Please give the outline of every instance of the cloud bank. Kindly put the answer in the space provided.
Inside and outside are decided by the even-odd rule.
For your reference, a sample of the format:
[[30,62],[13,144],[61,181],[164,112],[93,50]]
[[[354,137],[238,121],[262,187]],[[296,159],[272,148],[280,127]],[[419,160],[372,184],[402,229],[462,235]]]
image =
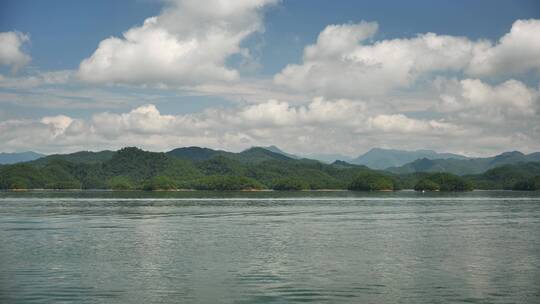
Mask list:
[[438,73],[461,73],[474,76],[491,76],[499,74],[521,74],[533,70],[540,71],[540,20],[518,20],[513,24],[509,33],[502,37],[496,45],[486,40],[473,41],[465,37],[457,37],[432,33],[420,34],[412,38],[381,40],[372,43],[368,40],[376,34],[379,25],[374,22],[363,22],[356,24],[329,25],[320,33],[316,43],[305,48],[302,63],[288,65],[273,78],[276,84],[288,87],[299,92],[311,92],[330,97],[362,97],[387,94],[395,89],[410,89],[420,80]]
[[[394,39],[378,39],[379,23],[366,21],[325,26],[313,43],[304,47],[300,63],[286,65],[277,75],[253,77],[242,75],[227,63],[232,56],[251,58],[250,51],[242,45],[252,34],[264,32],[263,16],[266,9],[279,0],[210,0],[203,3],[193,0],[169,0],[161,13],[128,30],[121,36],[103,39],[91,56],[83,60],[76,71],[34,71],[21,76],[0,76],[0,105],[10,105],[5,109],[37,107],[52,115],[22,119],[10,118],[9,112],[0,111],[0,141],[6,151],[35,150],[46,153],[85,150],[113,149],[133,145],[152,150],[166,150],[181,146],[197,145],[237,151],[251,146],[275,144],[288,151],[296,153],[339,153],[357,155],[374,146],[408,149],[428,148],[443,151],[482,155],[517,149],[527,152],[540,150],[540,93],[538,88],[540,68],[540,20],[516,20],[507,33],[495,41],[429,33]],[[29,63],[30,57],[20,49],[29,37],[14,31],[0,35],[7,43],[0,44],[0,63],[16,70]],[[206,98],[220,100],[192,113],[185,113],[182,102],[195,103]],[[78,108],[84,115],[68,115]]]
[[[263,103],[241,105],[232,108],[214,107],[195,113],[175,115],[162,114],[155,105],[148,104],[124,113],[98,112],[88,119],[78,119],[62,115],[44,117],[38,120],[8,120],[0,123],[0,139],[7,150],[21,150],[41,147],[41,152],[74,151],[82,149],[119,148],[125,146],[134,145],[153,150],[165,150],[183,146],[197,145],[236,151],[252,146],[277,143],[288,150],[299,153],[324,152],[339,152],[356,155],[361,147],[383,146],[389,142],[407,148],[417,148],[418,142],[422,142],[426,148],[463,153],[463,147],[473,143],[478,151],[487,153],[510,146],[526,150],[540,149],[538,142],[540,131],[537,122],[538,115],[528,111],[514,110],[517,103],[525,108],[538,107],[538,90],[528,88],[515,81],[492,87],[477,80],[469,80],[458,82],[447,80],[446,86],[452,87],[454,95],[445,95],[440,100],[440,107],[445,107],[448,97],[461,106],[443,109],[449,113],[443,118],[417,118],[400,113],[373,112],[368,102],[344,99],[330,100],[315,98],[305,105],[292,105],[284,101],[272,100]],[[498,96],[497,105],[489,104],[494,112],[488,112],[480,105],[493,96]],[[498,123],[495,114],[501,116],[506,126],[494,133],[494,124]],[[464,110],[477,107],[475,111]]]

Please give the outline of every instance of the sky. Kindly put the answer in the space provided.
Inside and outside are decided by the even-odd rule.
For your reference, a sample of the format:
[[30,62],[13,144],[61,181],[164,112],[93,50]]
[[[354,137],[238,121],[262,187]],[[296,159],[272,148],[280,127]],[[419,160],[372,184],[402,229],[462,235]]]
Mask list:
[[53,1],[0,0],[0,152],[36,151],[44,153],[65,153],[83,150],[117,149],[126,146],[135,146],[154,151],[165,151],[182,146],[199,146],[238,151],[254,146],[276,145],[288,152],[300,154],[340,154],[356,156],[374,147],[402,149],[430,149],[476,156],[485,156],[513,150],[528,152],[540,151],[540,3],[536,1],[415,1],[217,0]]

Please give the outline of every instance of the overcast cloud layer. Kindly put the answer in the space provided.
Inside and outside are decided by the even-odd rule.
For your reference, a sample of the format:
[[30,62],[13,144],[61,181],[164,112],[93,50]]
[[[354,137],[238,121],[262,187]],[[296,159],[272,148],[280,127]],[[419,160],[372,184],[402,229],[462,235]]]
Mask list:
[[[4,117],[0,109],[0,140],[2,151],[34,150],[45,153],[84,150],[116,149],[125,146],[137,146],[152,150],[162,150],[194,145],[238,151],[251,146],[274,144],[293,153],[338,153],[357,155],[375,146],[408,149],[424,148],[475,155],[488,155],[510,150],[540,151],[540,20],[516,20],[507,33],[495,41],[426,33],[399,39],[377,39],[377,32],[385,26],[374,21],[328,25],[313,43],[305,46],[302,58],[297,64],[289,64],[274,76],[256,79],[240,74],[238,67],[226,63],[232,55],[250,59],[252,50],[242,45],[252,34],[264,35],[264,12],[279,3],[273,0],[215,1],[211,3],[186,0],[169,2],[160,15],[149,18],[129,29],[120,37],[110,37],[100,42],[90,57],[82,59],[77,70],[45,71],[17,74],[32,58],[23,49],[24,43],[30,43],[30,35],[17,32],[0,33],[0,65],[10,68],[11,74],[0,75],[0,105],[13,105],[53,109],[56,114],[38,118]],[[232,105],[212,106],[192,113],[171,115],[160,113],[160,103],[142,104],[137,97],[110,89],[115,88],[131,88],[138,92],[150,88],[185,96],[212,95],[232,101]],[[63,112],[66,108],[101,109],[87,119],[75,118]],[[118,104],[130,110],[116,111]]]

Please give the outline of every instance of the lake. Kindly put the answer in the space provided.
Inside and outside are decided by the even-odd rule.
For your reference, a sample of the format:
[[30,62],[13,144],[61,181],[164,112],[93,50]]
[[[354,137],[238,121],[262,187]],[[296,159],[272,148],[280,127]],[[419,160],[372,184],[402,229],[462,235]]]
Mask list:
[[228,192],[54,192],[0,193],[0,303],[362,303],[540,303],[540,192],[477,191],[466,193],[417,193],[410,191],[383,193],[323,192]]

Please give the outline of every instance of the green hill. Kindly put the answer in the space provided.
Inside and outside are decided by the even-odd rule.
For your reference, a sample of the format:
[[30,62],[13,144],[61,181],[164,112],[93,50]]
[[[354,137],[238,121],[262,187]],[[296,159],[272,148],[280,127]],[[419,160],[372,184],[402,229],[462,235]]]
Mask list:
[[[72,188],[95,189],[145,189],[149,190],[176,189],[213,189],[217,190],[260,189],[347,189],[353,181],[362,176],[381,176],[393,180],[397,178],[387,173],[371,170],[363,166],[352,165],[343,162],[330,165],[313,160],[296,159],[261,148],[252,148],[239,153],[192,148],[181,150],[177,149],[167,153],[145,151],[131,147],[114,152],[85,152],[47,157],[42,160],[23,164],[0,166],[0,189],[28,189],[39,188],[62,189]],[[202,156],[197,156],[197,151],[202,151]]]
[[474,189],[474,185],[471,181],[467,179],[453,174],[447,173],[432,173],[428,174],[417,182],[414,187],[414,190],[419,191],[470,191]]
[[[0,166],[0,189],[113,189],[126,190],[133,189],[156,190],[181,189],[227,190],[260,189],[292,190],[315,189],[348,189],[358,191],[369,191],[407,189],[451,191],[471,190],[471,186],[481,189],[512,189],[535,190],[540,174],[540,162],[531,162],[500,166],[481,174],[459,176],[444,172],[416,172],[404,174],[398,174],[370,169],[365,166],[339,161],[330,164],[308,159],[296,159],[258,147],[248,149],[239,153],[234,153],[194,147],[173,150],[167,153],[146,151],[133,147],[127,147],[117,151],[81,152],[63,155],[54,155],[30,162]],[[500,157],[491,159],[492,163],[514,161],[518,155],[503,155]]]
[[210,159],[217,156],[222,156],[233,155],[234,153],[219,150],[215,150],[207,148],[196,147],[192,146],[193,147],[187,147],[179,148],[166,152],[167,155],[183,159],[195,161],[202,161]]
[[[524,162],[516,164],[508,165],[503,165],[487,171],[482,174],[466,176],[469,179],[474,183],[477,188],[484,189],[512,189],[519,190],[519,188],[528,188],[525,184],[536,178],[540,177],[540,162]],[[525,190],[539,190],[537,189],[522,189]],[[516,185],[520,183],[523,185]]]
[[244,163],[255,163],[275,159],[279,159],[283,160],[288,159],[294,159],[281,152],[275,152],[263,147],[253,147],[238,153],[229,152],[220,150],[215,150],[207,148],[195,147],[188,147],[184,148],[177,148],[166,153],[167,155],[178,158],[194,161],[205,161],[220,157],[231,159]]
[[240,162],[253,163],[257,163],[272,160],[292,160],[294,159],[281,153],[274,152],[261,147],[253,147],[236,154],[235,158]]

